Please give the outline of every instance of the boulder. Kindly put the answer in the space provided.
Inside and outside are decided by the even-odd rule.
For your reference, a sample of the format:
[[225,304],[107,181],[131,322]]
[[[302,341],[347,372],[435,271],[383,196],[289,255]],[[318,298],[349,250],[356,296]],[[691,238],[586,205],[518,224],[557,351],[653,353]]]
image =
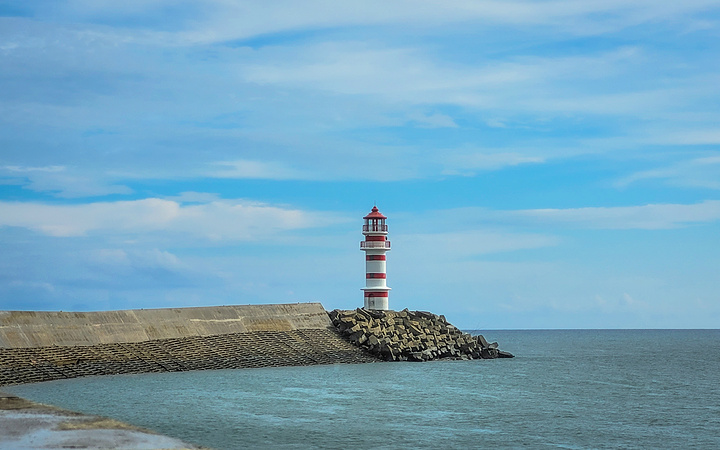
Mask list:
[[360,308],[349,311],[334,310],[328,313],[333,325],[354,344],[364,348],[376,356],[389,361],[424,361],[442,358],[463,359],[488,359],[514,357],[509,353],[499,351],[497,342],[488,343],[482,335],[472,336],[463,332],[447,322],[446,318],[424,311],[410,311],[406,309],[398,312],[392,311],[366,310]]

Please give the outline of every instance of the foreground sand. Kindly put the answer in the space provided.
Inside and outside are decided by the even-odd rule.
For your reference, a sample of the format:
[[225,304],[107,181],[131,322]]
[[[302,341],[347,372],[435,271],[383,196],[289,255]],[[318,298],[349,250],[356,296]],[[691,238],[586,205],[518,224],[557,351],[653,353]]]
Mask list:
[[59,449],[63,448],[146,449],[198,449],[201,448],[181,441],[177,439],[161,435],[111,419],[97,416],[89,416],[47,405],[40,404],[0,392],[0,449]]

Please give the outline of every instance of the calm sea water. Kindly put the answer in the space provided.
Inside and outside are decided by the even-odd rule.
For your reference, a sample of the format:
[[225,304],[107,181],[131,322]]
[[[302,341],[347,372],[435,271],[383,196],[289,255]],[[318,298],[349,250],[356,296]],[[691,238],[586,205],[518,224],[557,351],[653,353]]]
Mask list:
[[576,330],[568,331],[485,331],[485,336],[516,355],[515,359],[418,363],[387,363],[190,372],[85,378],[11,387],[3,389],[30,399],[88,413],[106,415],[216,449],[250,448],[576,448],[720,448],[720,330]]

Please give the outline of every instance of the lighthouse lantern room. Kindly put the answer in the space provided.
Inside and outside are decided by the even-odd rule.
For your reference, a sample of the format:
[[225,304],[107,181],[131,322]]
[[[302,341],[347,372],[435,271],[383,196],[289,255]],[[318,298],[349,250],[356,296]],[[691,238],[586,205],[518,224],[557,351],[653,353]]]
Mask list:
[[391,249],[390,243],[387,239],[388,228],[385,222],[387,218],[374,206],[369,214],[364,217],[363,233],[365,240],[360,242],[360,249],[365,252],[366,266],[366,285],[363,289],[364,293],[364,308],[375,310],[388,310],[388,294],[390,290],[386,283],[386,252]]

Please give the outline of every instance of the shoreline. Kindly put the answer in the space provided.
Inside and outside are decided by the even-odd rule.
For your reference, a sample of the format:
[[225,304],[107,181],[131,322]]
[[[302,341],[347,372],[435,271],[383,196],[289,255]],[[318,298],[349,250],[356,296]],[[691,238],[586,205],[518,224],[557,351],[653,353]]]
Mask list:
[[102,416],[87,415],[49,405],[33,402],[20,397],[0,392],[0,448],[25,449],[45,448],[50,449],[79,448],[188,449],[200,449],[204,448],[178,439]]

